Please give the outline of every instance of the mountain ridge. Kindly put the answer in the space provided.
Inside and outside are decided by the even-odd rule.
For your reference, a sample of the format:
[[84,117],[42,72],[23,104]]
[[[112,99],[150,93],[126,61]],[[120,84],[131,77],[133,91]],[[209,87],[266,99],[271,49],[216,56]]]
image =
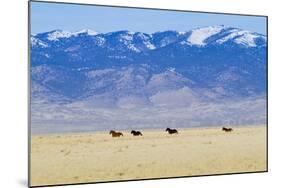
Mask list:
[[[248,97],[252,95],[264,95],[266,91],[266,37],[260,34],[243,30],[236,28],[220,25],[193,29],[186,32],[175,31],[171,30],[149,34],[138,32],[133,32],[125,30],[107,33],[98,33],[88,29],[75,32],[68,32],[60,30],[55,30],[38,34],[31,36],[31,72],[32,82],[54,94],[78,99],[82,97],[113,92],[116,96],[110,95],[115,99],[117,95],[136,94],[140,96],[145,95],[147,100],[159,91],[165,90],[173,90],[175,85],[178,89],[185,87],[195,91],[206,90],[218,97]],[[150,86],[157,74],[162,80],[159,84],[154,84],[154,88]],[[100,75],[89,77],[90,72],[98,71]],[[188,83],[182,80],[189,80]]]
[[[167,33],[173,33],[177,35],[177,36],[181,36],[186,37],[188,44],[193,45],[204,46],[203,41],[217,34],[225,35],[217,40],[221,43],[225,42],[228,38],[229,39],[236,37],[244,37],[245,35],[256,38],[260,37],[261,38],[266,41],[265,35],[260,34],[256,32],[252,32],[232,27],[227,27],[223,25],[218,25],[220,26],[215,26],[201,27],[187,31],[183,32],[174,30],[160,31],[149,34],[142,32],[134,32],[126,30],[122,30],[113,32],[103,33],[98,33],[92,30],[88,29],[84,29],[79,31],[71,32],[58,29],[47,32],[40,33],[31,35],[31,38],[43,39],[45,41],[49,40],[50,41],[58,41],[61,39],[65,39],[75,37],[79,37],[79,35],[86,35],[93,36],[104,37],[116,34],[131,36],[130,38],[135,35],[144,35],[152,38]],[[253,43],[249,45],[253,48]],[[221,40],[224,37],[225,41]],[[252,40],[250,37],[248,40]],[[250,41],[251,43],[254,41]]]
[[140,32],[120,31],[105,33],[99,33],[89,30],[71,32],[55,30],[34,35],[30,37],[31,51],[31,118],[33,131],[61,130],[66,132],[73,130],[86,131],[116,129],[142,128],[210,126],[264,124],[266,120],[267,68],[267,36],[231,27],[219,26],[209,26],[184,32],[170,30],[148,34]]

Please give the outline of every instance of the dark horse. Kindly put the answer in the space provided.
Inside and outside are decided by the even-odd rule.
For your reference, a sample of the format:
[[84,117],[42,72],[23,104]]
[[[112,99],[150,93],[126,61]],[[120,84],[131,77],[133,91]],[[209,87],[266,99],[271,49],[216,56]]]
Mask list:
[[178,134],[178,131],[176,129],[172,129],[168,128],[165,130],[168,131],[169,134]]
[[233,131],[233,129],[231,128],[222,127],[222,131],[229,132]]
[[132,134],[134,135],[132,136],[143,136],[141,132],[139,131],[132,130],[131,133]]
[[112,130],[108,133],[112,135],[112,137],[119,137],[124,135],[120,132],[116,132]]

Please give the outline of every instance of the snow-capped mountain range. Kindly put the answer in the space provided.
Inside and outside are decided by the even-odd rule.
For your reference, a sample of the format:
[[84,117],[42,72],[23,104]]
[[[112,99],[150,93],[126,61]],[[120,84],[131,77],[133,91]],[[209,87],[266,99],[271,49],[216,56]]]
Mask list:
[[[186,83],[188,87],[213,89],[222,88],[226,94],[235,94],[252,95],[252,93],[265,93],[266,71],[266,36],[235,28],[220,26],[211,26],[184,32],[170,31],[158,32],[151,34],[136,32],[122,31],[100,34],[91,30],[84,30],[73,33],[59,30],[33,35],[31,37],[31,53],[32,81],[42,87],[46,87],[54,93],[70,97],[79,97],[97,93],[105,89],[105,85],[100,82],[112,77],[112,81],[106,81],[108,87],[117,87],[117,83],[112,83],[126,76],[120,83],[132,82],[131,85],[138,85],[143,82],[138,89],[145,91],[143,87],[147,87],[156,75],[162,75],[163,79],[170,79],[169,76],[173,75],[179,75],[172,81],[191,80]],[[98,78],[101,89],[96,85]],[[93,76],[92,72],[99,72],[99,74]],[[93,87],[98,90],[92,91]],[[128,83],[123,85],[128,87]]]
[[[167,106],[180,107],[184,108],[196,104],[200,105],[213,103],[218,104],[222,101],[232,102],[243,99],[243,105],[249,104],[244,100],[253,99],[264,99],[258,107],[259,115],[264,117],[264,108],[266,91],[267,53],[267,36],[237,28],[220,25],[193,29],[185,32],[173,31],[165,31],[149,34],[140,32],[120,31],[105,33],[100,33],[87,29],[81,31],[73,32],[58,30],[36,34],[32,34],[30,39],[31,49],[31,93],[35,119],[39,120],[46,111],[42,112],[42,106],[48,104],[81,105],[90,109],[109,108],[135,109],[150,106],[159,108]],[[250,108],[253,112],[257,109]],[[57,108],[62,109],[61,105]]]
[[[41,45],[38,43],[32,40],[36,39],[39,43],[40,40],[45,41],[57,41],[70,38],[82,36],[96,36],[92,38],[97,38],[103,41],[107,41],[107,39],[113,36],[117,37],[120,42],[126,44],[134,40],[141,40],[142,44],[144,44],[147,49],[153,50],[157,48],[162,47],[175,42],[179,42],[183,44],[202,46],[218,43],[221,44],[232,40],[234,43],[243,45],[246,47],[256,47],[258,41],[262,41],[266,44],[266,37],[260,34],[232,27],[226,27],[222,25],[218,26],[212,26],[194,29],[190,31],[185,32],[171,31],[157,32],[152,34],[148,34],[139,32],[121,31],[107,33],[105,34],[96,32],[92,30],[88,29],[84,29],[80,31],[73,32],[58,30],[43,33],[35,34],[31,35],[32,43],[31,41],[32,46]],[[135,51],[140,53],[141,49],[135,50]],[[101,43],[97,45],[103,45]],[[46,47],[45,45],[40,47]]]

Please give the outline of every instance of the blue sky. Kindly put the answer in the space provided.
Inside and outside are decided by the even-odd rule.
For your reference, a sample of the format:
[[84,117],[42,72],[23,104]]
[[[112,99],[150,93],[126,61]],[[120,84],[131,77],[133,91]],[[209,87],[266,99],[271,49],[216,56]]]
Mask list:
[[51,3],[31,2],[31,32],[32,34],[49,31],[56,29],[60,29],[70,31],[78,31],[86,28],[95,30],[96,31],[102,33],[120,30],[138,31],[142,32],[151,33],[159,31],[170,30],[187,31],[193,28],[214,25],[223,25],[236,27],[263,34],[266,34],[266,17],[246,16],[234,15],[216,14],[202,13],[186,12],[172,11],[150,10],[126,8],[118,8],[97,6],[79,5],[67,4]]

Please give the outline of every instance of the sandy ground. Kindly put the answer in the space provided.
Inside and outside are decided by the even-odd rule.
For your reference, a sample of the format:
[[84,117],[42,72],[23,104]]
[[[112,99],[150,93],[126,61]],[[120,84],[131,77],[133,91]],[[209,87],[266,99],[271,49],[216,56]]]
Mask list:
[[31,141],[31,186],[55,184],[61,184],[93,182],[138,179],[166,177],[185,176],[228,173],[262,171],[266,170],[266,126],[255,126],[253,127],[234,128],[234,132],[228,133],[222,132],[220,128],[179,129],[179,135],[169,135],[162,130],[143,130],[143,137],[133,137],[128,131],[124,131],[124,137],[120,138],[112,138],[107,132],[99,133],[82,133],[54,135],[42,135],[32,136]]

